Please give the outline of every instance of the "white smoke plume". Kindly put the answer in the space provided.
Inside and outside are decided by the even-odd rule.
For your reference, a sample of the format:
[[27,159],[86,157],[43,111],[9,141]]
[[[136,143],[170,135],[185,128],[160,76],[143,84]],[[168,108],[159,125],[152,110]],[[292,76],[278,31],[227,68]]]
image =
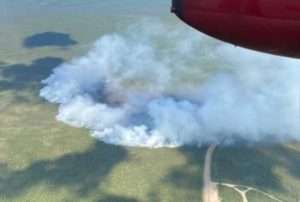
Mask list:
[[101,37],[87,55],[58,66],[50,77],[42,82],[46,85],[39,94],[51,102],[60,104],[57,119],[76,127],[84,127],[90,129],[93,136],[111,144],[148,147],[169,147],[185,145],[226,144],[242,140],[251,143],[266,141],[281,142],[300,140],[299,121],[300,62],[298,60],[269,55],[239,48],[216,41],[182,25],[166,25],[155,20],[147,20],[132,26],[122,33],[115,33]]

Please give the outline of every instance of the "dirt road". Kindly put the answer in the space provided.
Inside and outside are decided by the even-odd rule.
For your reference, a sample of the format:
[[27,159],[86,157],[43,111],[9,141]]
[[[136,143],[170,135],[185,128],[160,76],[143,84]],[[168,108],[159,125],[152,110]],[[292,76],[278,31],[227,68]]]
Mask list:
[[211,145],[208,149],[205,158],[204,166],[203,183],[203,192],[202,194],[203,198],[203,202],[220,202],[217,186],[217,184],[211,181],[211,171],[212,159],[214,151],[216,147],[216,145]]

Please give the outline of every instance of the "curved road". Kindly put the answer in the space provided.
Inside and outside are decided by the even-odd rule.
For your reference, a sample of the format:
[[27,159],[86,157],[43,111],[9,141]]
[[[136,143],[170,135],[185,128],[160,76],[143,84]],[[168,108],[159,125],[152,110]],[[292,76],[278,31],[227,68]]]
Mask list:
[[203,202],[220,202],[217,186],[217,184],[213,182],[212,183],[211,176],[212,159],[214,151],[216,147],[216,145],[211,145],[208,149],[205,158],[204,166],[203,183],[203,191],[202,195],[203,199]]

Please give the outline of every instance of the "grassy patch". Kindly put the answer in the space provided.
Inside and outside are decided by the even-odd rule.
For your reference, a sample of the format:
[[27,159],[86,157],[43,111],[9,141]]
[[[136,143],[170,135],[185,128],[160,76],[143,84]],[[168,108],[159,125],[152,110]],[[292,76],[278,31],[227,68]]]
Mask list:
[[237,193],[234,189],[227,187],[218,185],[220,186],[218,186],[219,190],[219,195],[222,202],[241,202],[242,200],[242,199],[238,192]]
[[[266,196],[261,193],[254,191],[249,191],[247,194],[248,201],[251,202],[256,202],[260,201],[267,202],[276,202],[275,200],[270,198]],[[297,202],[296,200],[293,201]]]

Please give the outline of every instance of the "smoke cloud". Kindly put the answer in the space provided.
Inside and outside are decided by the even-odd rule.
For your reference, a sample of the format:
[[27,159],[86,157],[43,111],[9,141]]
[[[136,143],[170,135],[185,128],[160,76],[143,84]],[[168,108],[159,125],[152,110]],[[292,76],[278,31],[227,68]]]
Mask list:
[[281,142],[300,140],[299,121],[300,62],[298,60],[269,55],[239,48],[214,40],[182,25],[167,25],[155,20],[147,20],[132,26],[122,33],[115,33],[101,37],[87,55],[58,66],[50,77],[43,81],[45,87],[41,90],[40,95],[51,102],[59,104],[57,119],[73,126],[88,128],[93,136],[102,140],[107,143],[130,146],[153,147],[172,147],[184,145],[225,144],[230,144],[240,140],[254,143],[266,141]]

